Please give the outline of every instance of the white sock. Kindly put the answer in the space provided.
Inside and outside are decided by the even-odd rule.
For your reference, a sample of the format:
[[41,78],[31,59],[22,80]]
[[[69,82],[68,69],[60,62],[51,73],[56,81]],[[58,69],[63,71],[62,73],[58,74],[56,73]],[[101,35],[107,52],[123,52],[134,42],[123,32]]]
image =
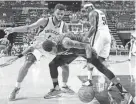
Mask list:
[[60,90],[59,86],[58,85],[54,88],[57,90]]
[[89,70],[88,73],[88,79],[91,80],[92,80],[92,71]]
[[63,82],[62,85],[64,87],[66,87],[67,86],[66,82]]
[[20,82],[16,82],[16,86],[14,87],[20,88],[21,84]]

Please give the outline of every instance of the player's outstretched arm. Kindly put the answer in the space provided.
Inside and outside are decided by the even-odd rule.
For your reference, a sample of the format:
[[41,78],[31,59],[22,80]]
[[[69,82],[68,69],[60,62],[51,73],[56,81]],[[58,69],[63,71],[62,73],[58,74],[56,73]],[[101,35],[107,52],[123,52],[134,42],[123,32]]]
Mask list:
[[81,49],[85,49],[88,44],[86,43],[79,42],[75,40],[71,40],[70,38],[66,37],[65,37],[62,42],[63,46],[64,47],[68,49],[73,48]]
[[46,23],[48,19],[44,18],[42,18],[40,19],[34,23],[30,25],[21,26],[12,28],[10,27],[11,28],[7,28],[4,30],[6,34],[8,34],[16,32],[27,32],[31,30],[39,27],[43,25],[43,27]]

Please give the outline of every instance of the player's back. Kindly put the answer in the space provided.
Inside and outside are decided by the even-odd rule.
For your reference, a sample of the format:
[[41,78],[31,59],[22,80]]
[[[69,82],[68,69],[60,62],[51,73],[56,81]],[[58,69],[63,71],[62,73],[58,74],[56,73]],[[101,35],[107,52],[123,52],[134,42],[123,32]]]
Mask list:
[[95,9],[94,8],[93,12],[97,12],[98,16],[97,14],[97,27],[98,31],[100,29],[108,29],[109,30],[107,22],[106,16],[101,10]]
[[86,42],[86,43],[90,40],[85,39],[87,40],[82,39],[85,37],[81,34],[77,34],[71,33],[66,33],[65,35],[61,35],[50,38],[50,39],[58,44],[61,44],[62,40],[66,37],[71,39],[72,40],[78,41],[81,42]]

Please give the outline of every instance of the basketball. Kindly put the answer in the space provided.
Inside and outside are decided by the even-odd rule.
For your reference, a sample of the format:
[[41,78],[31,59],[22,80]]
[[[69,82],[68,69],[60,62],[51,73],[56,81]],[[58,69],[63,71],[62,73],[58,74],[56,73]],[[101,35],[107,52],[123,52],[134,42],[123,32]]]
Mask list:
[[85,103],[89,103],[90,102],[94,99],[95,93],[92,86],[83,86],[79,89],[78,94],[78,96],[81,101]]

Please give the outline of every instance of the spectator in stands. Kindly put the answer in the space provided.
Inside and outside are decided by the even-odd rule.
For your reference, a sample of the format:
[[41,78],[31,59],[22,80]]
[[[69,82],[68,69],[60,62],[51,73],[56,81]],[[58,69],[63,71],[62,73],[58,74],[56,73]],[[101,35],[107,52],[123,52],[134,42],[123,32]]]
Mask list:
[[11,51],[13,46],[14,40],[17,34],[16,33],[12,33],[10,34],[9,34],[7,39],[9,40],[9,44],[7,50],[9,56],[11,56]]
[[116,45],[117,46],[115,38],[114,39],[113,35],[111,35],[111,47],[112,49],[116,49]]

